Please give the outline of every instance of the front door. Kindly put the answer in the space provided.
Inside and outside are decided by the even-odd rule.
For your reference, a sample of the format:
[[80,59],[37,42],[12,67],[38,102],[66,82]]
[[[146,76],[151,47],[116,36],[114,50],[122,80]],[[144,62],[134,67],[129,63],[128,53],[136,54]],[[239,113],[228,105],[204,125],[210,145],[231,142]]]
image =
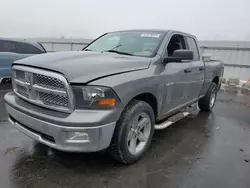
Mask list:
[[[164,87],[163,91],[164,91],[163,99],[162,112],[162,116],[163,116],[172,111],[191,101],[192,100],[192,96],[190,94],[190,84],[193,80],[191,69],[192,63],[192,61],[188,61],[186,62],[174,62],[168,63],[164,65],[164,69],[161,74],[161,79],[164,80]],[[184,36],[180,35],[181,34],[177,34],[172,36],[169,42],[166,50],[167,56],[172,56],[172,55],[175,50],[182,49],[187,49],[187,46],[184,39]]]

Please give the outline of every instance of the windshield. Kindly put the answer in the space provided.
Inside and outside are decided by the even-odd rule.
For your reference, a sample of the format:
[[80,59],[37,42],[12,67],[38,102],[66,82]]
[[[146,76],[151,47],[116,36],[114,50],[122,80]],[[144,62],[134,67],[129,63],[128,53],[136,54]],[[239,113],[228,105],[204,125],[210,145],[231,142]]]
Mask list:
[[164,35],[164,32],[135,32],[130,31],[128,32],[119,32],[109,33],[105,35],[98,39],[83,50],[88,51],[109,52],[119,53],[121,54],[137,56],[150,57],[155,56],[156,53]]

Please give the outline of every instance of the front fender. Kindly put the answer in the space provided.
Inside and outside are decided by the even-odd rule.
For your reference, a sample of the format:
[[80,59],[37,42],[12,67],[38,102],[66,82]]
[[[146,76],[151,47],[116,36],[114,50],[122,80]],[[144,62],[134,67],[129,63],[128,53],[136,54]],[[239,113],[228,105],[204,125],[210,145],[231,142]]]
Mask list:
[[163,88],[162,88],[157,76],[154,75],[154,70],[152,69],[147,69],[145,70],[130,72],[126,73],[112,76],[100,79],[90,83],[89,85],[99,85],[111,87],[116,93],[120,99],[124,106],[126,106],[132,99],[141,94],[148,93],[152,94],[156,99],[157,101],[158,111],[159,113],[162,105],[163,93],[164,92],[161,92]]

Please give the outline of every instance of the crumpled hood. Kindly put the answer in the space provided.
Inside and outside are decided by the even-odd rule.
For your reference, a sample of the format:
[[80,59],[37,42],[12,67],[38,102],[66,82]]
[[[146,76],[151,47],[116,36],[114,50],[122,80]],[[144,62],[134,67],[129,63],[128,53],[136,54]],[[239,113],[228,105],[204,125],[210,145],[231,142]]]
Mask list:
[[150,59],[149,58],[121,55],[115,53],[103,52],[105,53],[98,52],[78,51],[73,52],[56,52],[39,55],[32,56],[15,62],[14,64],[25,65],[46,69],[59,72],[65,75],[65,76],[70,83],[84,83],[89,82],[94,79],[107,76],[130,71],[134,71],[148,68],[150,63]]

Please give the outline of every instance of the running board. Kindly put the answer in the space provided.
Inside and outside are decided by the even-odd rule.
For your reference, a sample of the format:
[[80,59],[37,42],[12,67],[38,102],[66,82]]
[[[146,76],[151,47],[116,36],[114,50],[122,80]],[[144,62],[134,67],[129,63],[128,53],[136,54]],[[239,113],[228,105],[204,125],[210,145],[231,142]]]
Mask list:
[[165,121],[159,124],[155,124],[154,130],[155,128],[155,130],[159,130],[164,129],[168,127],[174,123],[189,115],[191,113],[184,111],[186,112],[181,112],[174,115],[170,117]]

